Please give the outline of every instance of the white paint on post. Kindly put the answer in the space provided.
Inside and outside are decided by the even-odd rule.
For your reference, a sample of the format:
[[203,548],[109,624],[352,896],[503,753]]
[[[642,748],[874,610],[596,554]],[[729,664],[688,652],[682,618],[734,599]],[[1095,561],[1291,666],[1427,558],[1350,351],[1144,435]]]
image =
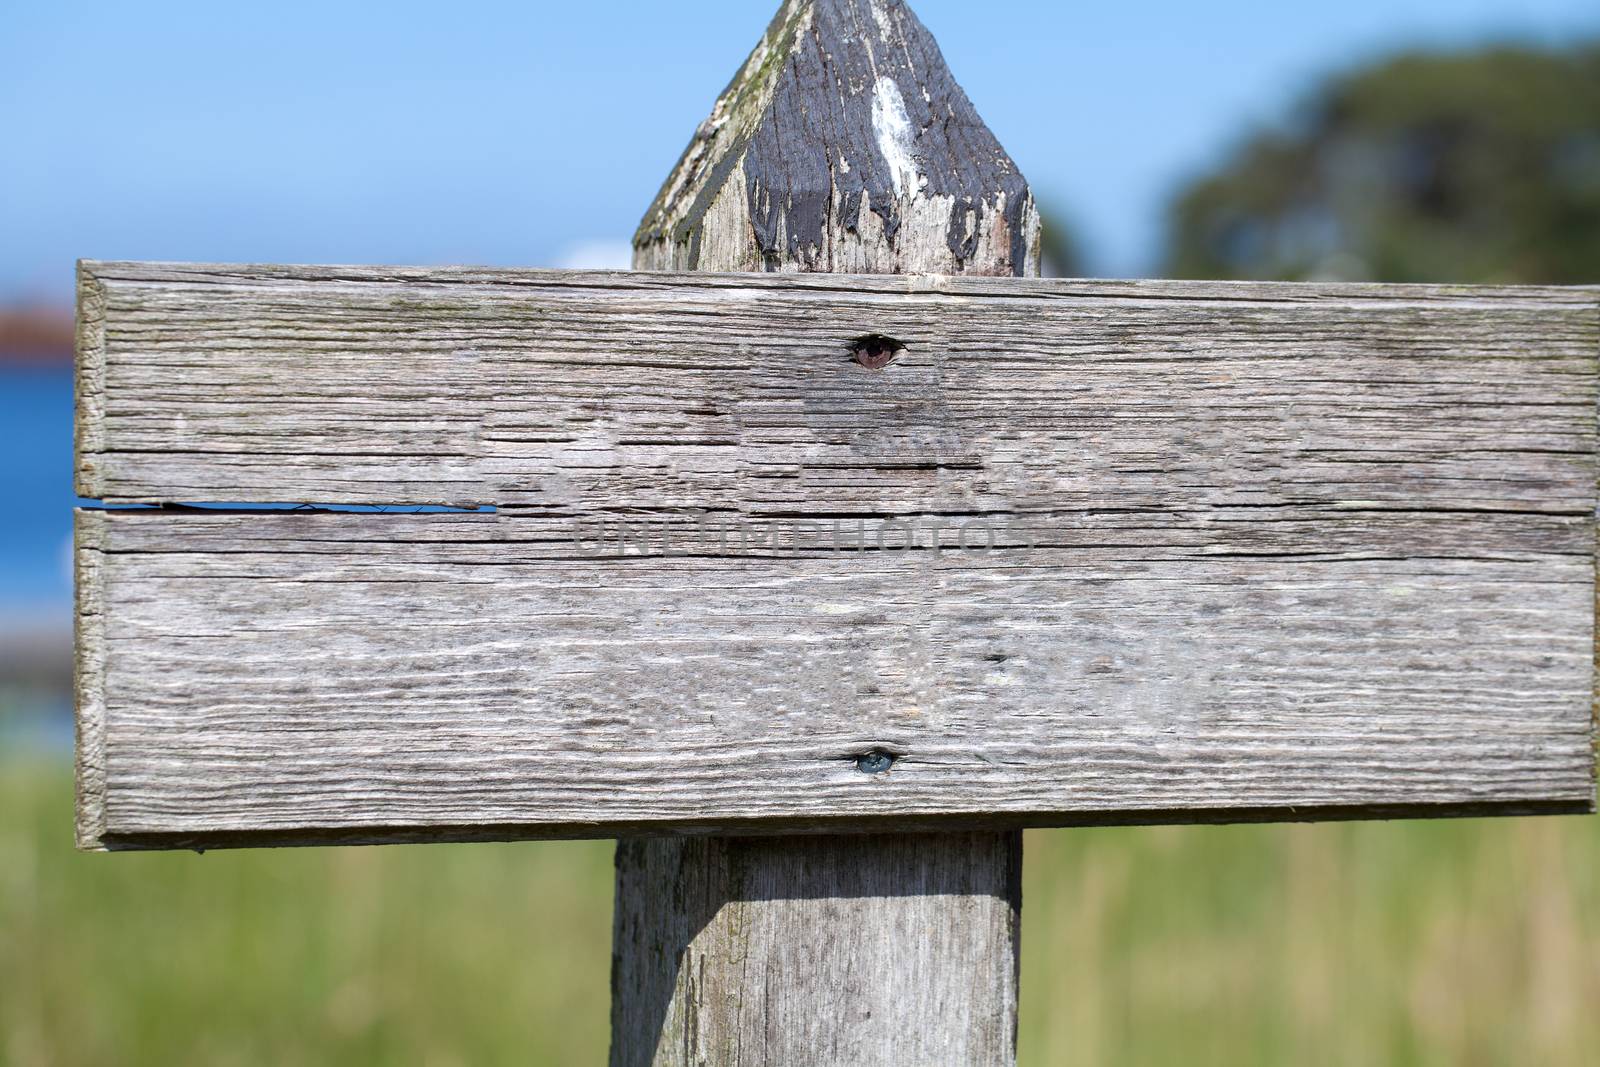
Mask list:
[[889,169],[896,194],[902,197],[910,196],[919,189],[918,174],[915,158],[915,132],[911,124],[900,89],[892,77],[881,76],[876,79],[873,92],[872,121],[879,152]]

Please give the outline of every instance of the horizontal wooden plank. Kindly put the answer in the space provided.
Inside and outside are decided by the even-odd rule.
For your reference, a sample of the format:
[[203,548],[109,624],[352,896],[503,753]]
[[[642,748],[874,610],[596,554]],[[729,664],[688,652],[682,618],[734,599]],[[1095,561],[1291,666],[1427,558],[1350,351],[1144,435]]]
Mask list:
[[[1600,297],[1595,290],[634,273],[175,266],[91,263],[82,265],[78,493],[104,500],[512,505],[597,514],[624,509],[713,509],[746,515],[1073,512],[1135,507],[1308,504],[1585,513],[1593,510],[1593,440]],[[848,358],[851,341],[871,332],[899,338],[909,349],[887,370],[871,371]]]
[[[89,848],[859,828],[1588,810],[1592,803],[1593,523],[1582,515],[1325,513],[1318,523],[1247,507],[1227,514],[1125,514],[1029,544],[897,551],[767,539],[763,548],[674,553],[604,541],[574,552],[566,520],[506,513],[438,515],[80,512],[84,701],[81,840]],[[888,773],[863,774],[857,758],[875,751],[896,757]]]
[[[81,276],[78,490],[108,500],[496,505],[493,515],[84,511],[79,526],[80,841],[90,847],[1066,824],[1096,822],[1586,810],[1592,805],[1596,389],[1600,296],[1580,290],[85,264]],[[885,370],[852,362],[850,344],[867,333],[897,337],[908,349]],[[857,767],[869,753],[895,760],[881,775]]]

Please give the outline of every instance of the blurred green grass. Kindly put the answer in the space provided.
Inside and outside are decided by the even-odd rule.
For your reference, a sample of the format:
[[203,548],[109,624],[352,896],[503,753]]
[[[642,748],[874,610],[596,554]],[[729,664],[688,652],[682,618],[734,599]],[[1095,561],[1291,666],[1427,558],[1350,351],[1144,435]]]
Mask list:
[[[1549,819],[1389,824],[1109,829],[1029,833],[1025,892],[1021,1053],[1024,1064],[1264,1064],[1575,1065],[1595,1062],[1600,1023],[1600,819]],[[608,843],[436,846],[179,854],[76,855],[70,847],[71,774],[60,759],[0,758],[0,1062],[9,1065],[602,1064],[607,1044],[611,847]]]

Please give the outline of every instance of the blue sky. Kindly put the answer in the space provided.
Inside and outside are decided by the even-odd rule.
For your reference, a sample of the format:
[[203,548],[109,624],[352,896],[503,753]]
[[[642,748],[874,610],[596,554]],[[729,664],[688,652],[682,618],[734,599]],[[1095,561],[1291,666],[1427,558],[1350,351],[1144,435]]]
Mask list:
[[[0,301],[26,295],[66,299],[74,257],[549,265],[572,259],[580,245],[625,239],[690,134],[770,18],[776,0],[704,0],[697,2],[338,4],[92,3],[11,3],[0,38],[0,113],[6,116],[0,183]],[[1554,42],[1600,31],[1600,5],[1591,0],[1341,0],[1327,3],[1163,2],[1107,4],[1059,0],[917,0],[914,7],[940,40],[957,77],[1041,194],[1064,209],[1087,247],[1095,273],[1127,275],[1154,269],[1162,207],[1172,189],[1254,125],[1279,117],[1318,75],[1409,44],[1449,44],[1508,37]]]
[[[11,2],[0,36],[0,300],[69,300],[75,257],[242,261],[600,265],[615,256],[689,136],[769,20],[777,0],[708,0],[697,2],[375,4]],[[1557,43],[1600,32],[1596,0],[1346,0],[1312,3],[913,0],[970,96],[1042,196],[1072,220],[1096,274],[1131,275],[1155,269],[1163,207],[1173,190],[1256,126],[1280,119],[1319,76],[1408,45],[1453,45],[1505,38]],[[0,373],[0,475],[14,514],[0,534],[0,616],[64,610],[69,583],[60,561],[70,526],[70,378],[63,372]]]

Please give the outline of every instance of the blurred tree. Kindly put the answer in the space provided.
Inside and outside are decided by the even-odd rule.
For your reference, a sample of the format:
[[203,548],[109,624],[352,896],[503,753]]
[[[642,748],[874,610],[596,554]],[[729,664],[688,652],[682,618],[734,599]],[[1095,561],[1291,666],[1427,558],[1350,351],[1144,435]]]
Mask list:
[[1041,216],[1041,236],[1040,245],[1042,264],[1042,272],[1045,277],[1066,278],[1085,276],[1083,260],[1077,240],[1064,212],[1058,203],[1041,199],[1039,205]]
[[1506,47],[1458,54],[1407,54],[1337,78],[1319,90],[1287,129],[1260,134],[1240,147],[1222,167],[1183,192],[1173,206],[1166,273],[1178,277],[1466,282],[1588,283],[1600,281],[1600,41],[1561,51]]

